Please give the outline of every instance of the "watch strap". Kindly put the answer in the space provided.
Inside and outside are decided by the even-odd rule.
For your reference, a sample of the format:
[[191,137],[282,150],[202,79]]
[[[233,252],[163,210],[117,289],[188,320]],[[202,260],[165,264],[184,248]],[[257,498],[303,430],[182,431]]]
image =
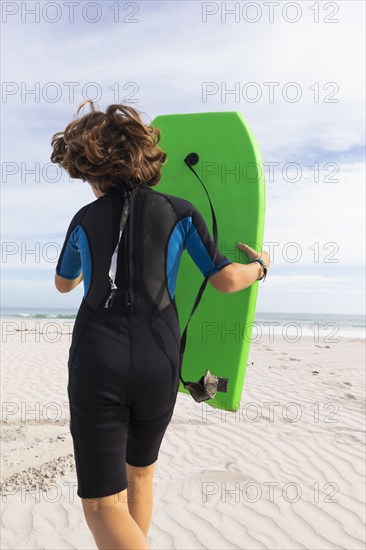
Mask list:
[[266,264],[262,258],[257,258],[248,263],[258,262],[263,268],[263,275],[258,279],[256,280],[260,281],[262,280],[264,281],[266,277],[268,269]]

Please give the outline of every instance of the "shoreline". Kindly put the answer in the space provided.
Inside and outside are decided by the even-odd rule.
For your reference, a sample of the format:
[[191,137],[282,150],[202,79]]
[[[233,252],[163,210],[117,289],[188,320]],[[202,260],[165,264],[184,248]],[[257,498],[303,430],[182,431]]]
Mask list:
[[[74,318],[24,318],[0,317],[1,331],[4,334],[4,324],[8,325],[5,336],[11,336],[16,333],[29,332],[40,332],[39,329],[45,330],[49,332],[47,325],[57,328],[57,333],[61,335],[67,334],[71,334],[75,320]],[[251,345],[255,345],[262,340],[267,339],[269,343],[274,343],[271,339],[273,335],[277,339],[282,338],[290,342],[296,342],[295,337],[313,340],[315,336],[312,332],[305,327],[306,333],[302,333],[303,327],[298,323],[299,330],[285,330],[285,324],[279,327],[276,325],[264,325],[259,321],[253,323],[253,329],[251,339]],[[366,334],[364,329],[357,331],[347,330],[345,334],[334,333],[328,329],[326,330],[320,330],[316,332],[315,344],[323,340],[326,346],[339,343],[333,340],[344,341],[350,340],[355,341],[366,341]],[[255,334],[255,327],[262,331],[259,336]],[[242,330],[241,334],[245,334],[243,325]]]

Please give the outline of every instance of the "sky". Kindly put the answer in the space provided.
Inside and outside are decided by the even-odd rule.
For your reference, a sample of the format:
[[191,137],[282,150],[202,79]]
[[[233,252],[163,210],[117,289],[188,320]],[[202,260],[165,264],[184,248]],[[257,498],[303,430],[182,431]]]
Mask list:
[[96,100],[100,110],[115,102],[130,104],[140,111],[148,124],[159,114],[240,111],[256,136],[265,167],[266,185],[266,212],[263,248],[272,254],[270,272],[258,292],[257,311],[268,312],[338,313],[361,314],[365,312],[365,108],[365,5],[363,1],[313,2],[241,2],[160,1],[126,2],[78,2],[72,15],[64,2],[2,2],[2,74],[1,133],[2,178],[1,189],[1,307],[78,308],[83,294],[82,284],[69,294],[59,294],[54,286],[54,269],[71,218],[84,205],[96,199],[87,183],[72,180],[50,161],[52,134],[62,130],[75,116],[78,105],[88,97]]

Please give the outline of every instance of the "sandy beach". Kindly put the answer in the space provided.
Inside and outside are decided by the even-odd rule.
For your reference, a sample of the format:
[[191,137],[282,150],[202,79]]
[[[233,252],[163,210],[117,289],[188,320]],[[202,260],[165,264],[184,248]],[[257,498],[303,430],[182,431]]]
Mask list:
[[[236,413],[220,411],[205,404],[196,404],[190,396],[179,393],[175,411],[161,448],[154,481],[155,501],[149,539],[152,549],[315,549],[363,549],[365,544],[365,435],[365,341],[357,338],[339,338],[337,343],[314,342],[308,335],[293,343],[275,335],[273,343],[264,338],[252,343],[240,408]],[[29,319],[24,321],[2,318],[1,390],[2,398],[2,549],[92,549],[96,547],[83,515],[80,498],[76,494],[76,483],[67,399],[67,360],[73,322],[66,320]]]

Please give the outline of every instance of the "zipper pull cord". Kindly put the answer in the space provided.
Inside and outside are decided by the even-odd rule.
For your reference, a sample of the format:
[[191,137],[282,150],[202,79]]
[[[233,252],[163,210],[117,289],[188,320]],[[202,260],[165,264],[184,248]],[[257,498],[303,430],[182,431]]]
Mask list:
[[112,306],[115,296],[115,294],[118,289],[115,281],[117,269],[118,250],[122,235],[124,229],[128,218],[131,194],[131,189],[129,189],[127,197],[123,205],[121,217],[120,221],[119,234],[118,242],[117,243],[112,256],[111,261],[109,272],[109,278],[110,282],[111,290],[110,294],[105,303],[104,308],[109,308]]

